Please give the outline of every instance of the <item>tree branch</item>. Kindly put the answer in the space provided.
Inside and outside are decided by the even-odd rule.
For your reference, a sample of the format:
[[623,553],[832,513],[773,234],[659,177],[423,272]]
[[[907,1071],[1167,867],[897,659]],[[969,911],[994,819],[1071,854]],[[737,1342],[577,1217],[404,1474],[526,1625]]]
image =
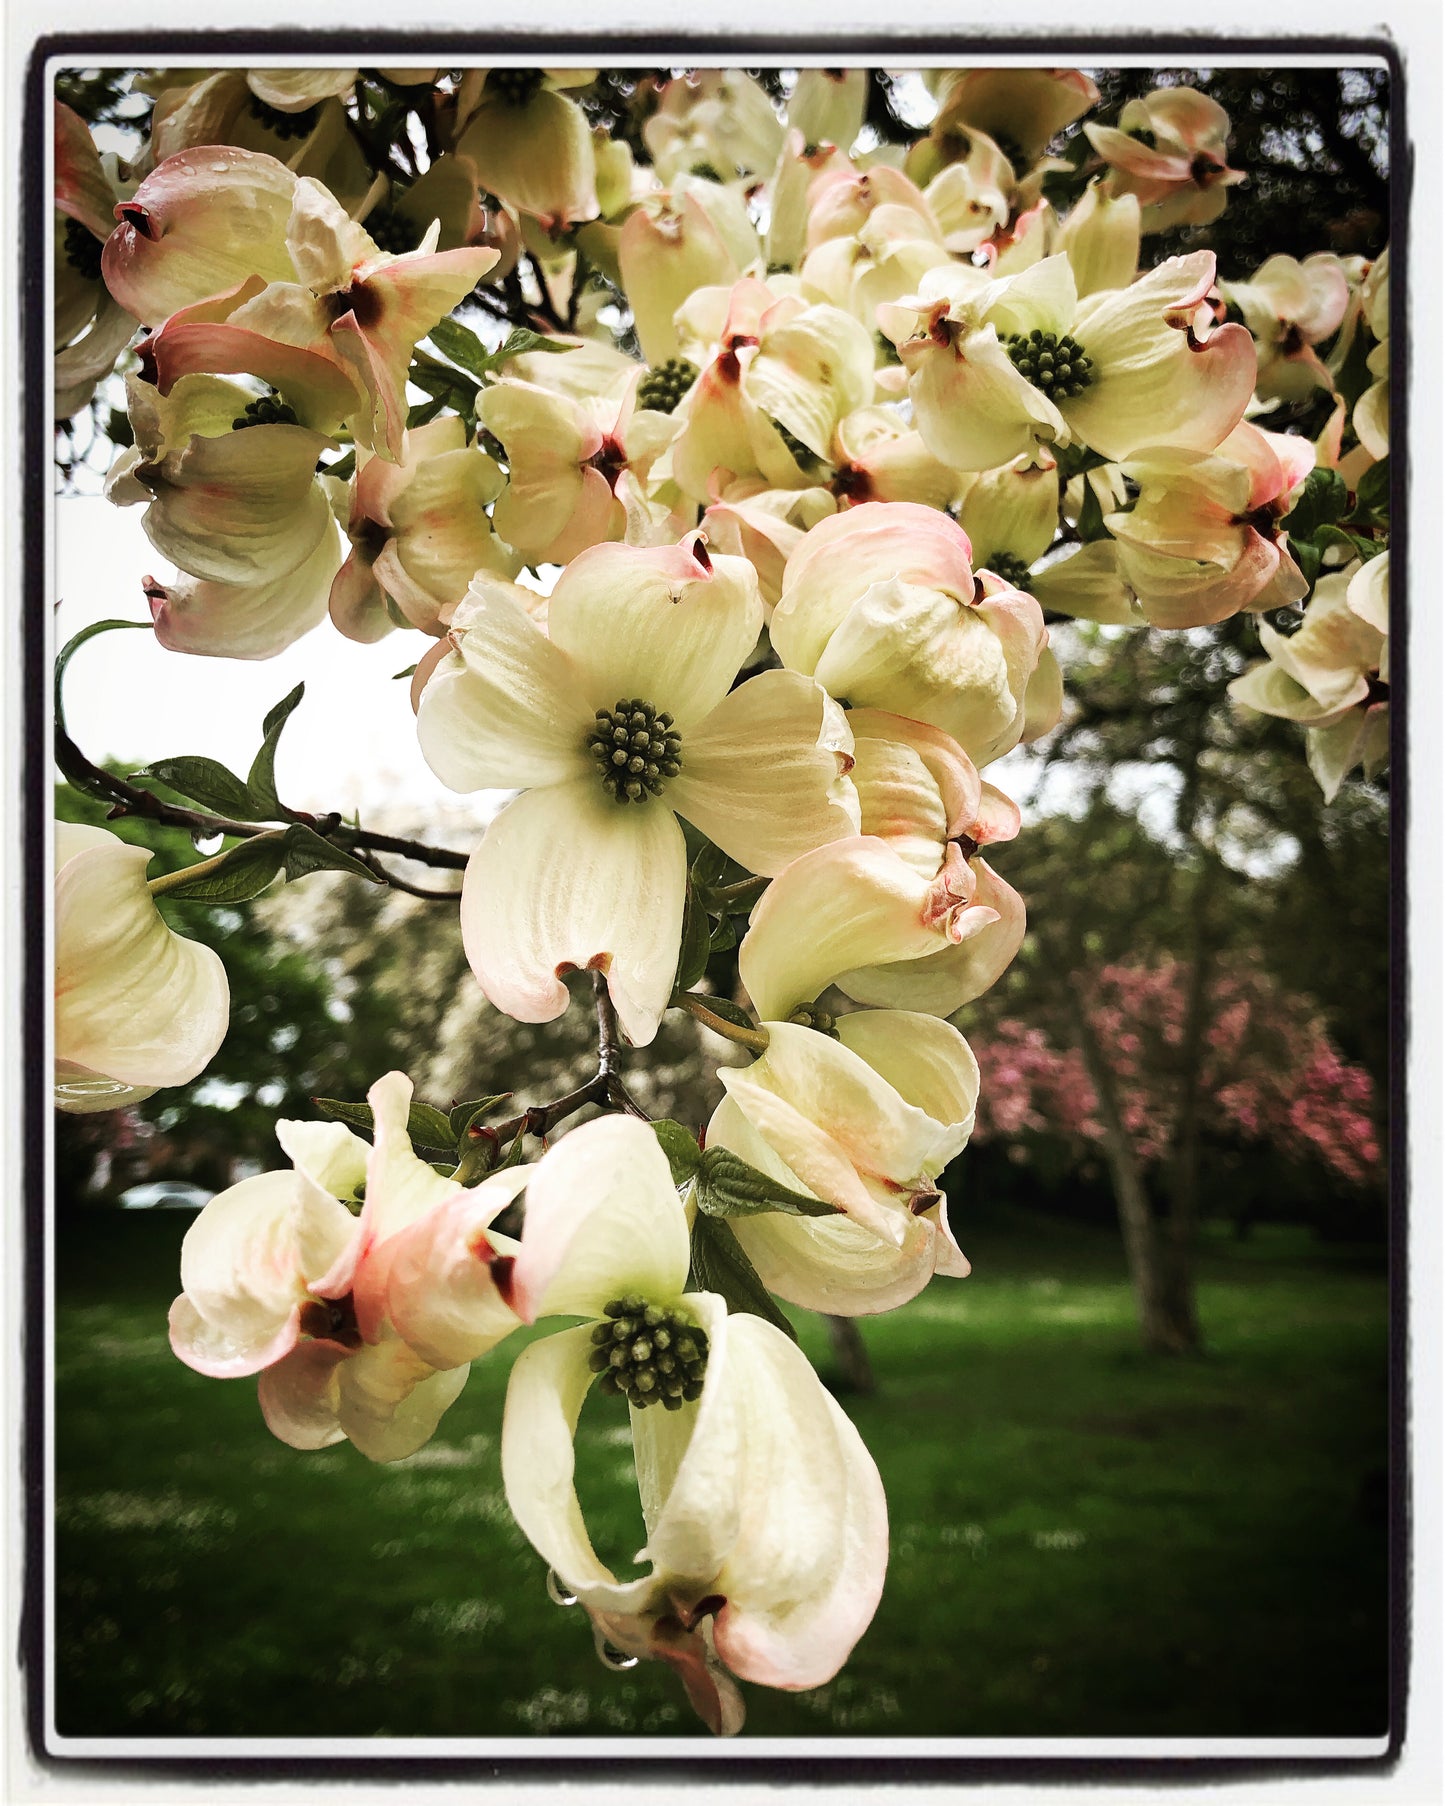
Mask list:
[[[474,1148],[486,1150],[486,1158],[476,1177],[494,1169],[501,1146],[527,1134],[543,1140],[563,1121],[588,1105],[628,1114],[649,1122],[648,1113],[630,1096],[620,1076],[620,1041],[616,1016],[604,974],[594,969],[591,974],[595,997],[598,1032],[598,1068],[591,1078],[564,1096],[547,1104],[531,1106],[501,1124],[472,1126],[466,1133]],[[458,1170],[459,1178],[469,1164],[469,1149]],[[475,1182],[469,1172],[464,1182]]]
[[[275,830],[274,824],[244,822],[186,806],[173,804],[96,765],[82,753],[65,728],[57,722],[55,747],[57,764],[70,782],[110,803],[109,818],[136,817],[185,829],[193,834],[250,839]],[[379,833],[345,824],[337,811],[318,816],[294,811],[288,819],[298,821],[344,849],[389,853],[435,867],[464,871],[470,855],[417,841]],[[410,888],[389,873],[378,871],[387,881],[403,889]]]

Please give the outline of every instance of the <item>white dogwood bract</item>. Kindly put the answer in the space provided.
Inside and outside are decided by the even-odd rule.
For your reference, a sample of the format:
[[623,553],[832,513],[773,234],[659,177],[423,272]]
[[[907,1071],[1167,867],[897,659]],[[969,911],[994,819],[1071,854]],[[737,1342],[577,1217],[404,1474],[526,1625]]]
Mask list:
[[99,828],[57,821],[55,828],[54,1090],[56,1107],[74,1113],[114,1109],[198,1076],[219,1049],[229,1025],[230,993],[223,962],[212,949],[174,932],[161,915],[145,881],[151,854]]

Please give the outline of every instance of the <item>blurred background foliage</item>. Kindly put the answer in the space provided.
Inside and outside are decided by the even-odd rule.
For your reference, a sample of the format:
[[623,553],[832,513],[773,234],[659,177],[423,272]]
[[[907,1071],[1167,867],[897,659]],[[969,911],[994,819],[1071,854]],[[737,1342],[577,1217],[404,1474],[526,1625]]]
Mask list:
[[[998,1075],[1026,1036],[1077,1075],[1010,1115],[1002,1077],[985,1130],[946,1175],[956,1230],[976,1269],[864,1329],[877,1394],[846,1399],[883,1471],[893,1522],[893,1562],[880,1616],[838,1681],[810,1696],[752,1694],[750,1729],[763,1735],[1380,1735],[1389,1698],[1386,1188],[1382,1157],[1344,1172],[1320,1133],[1289,1138],[1246,1120],[1207,1054],[1229,981],[1247,973],[1337,1061],[1351,1118],[1387,1146],[1391,967],[1388,785],[1354,780],[1325,808],[1288,724],[1231,712],[1223,688],[1256,654],[1248,622],[1173,634],[1052,622],[1071,700],[1057,732],[988,774],[1025,801],[1025,832],[992,860],[1029,903],[1031,936],[1004,980],[957,1019]],[[593,1069],[590,1011],[531,1028],[490,1010],[465,965],[454,909],[327,875],[229,910],[165,903],[176,925],[222,952],[234,994],[231,1036],[203,1079],[114,1116],[57,1118],[57,1693],[60,1730],[76,1735],[668,1735],[689,1730],[669,1675],[646,1667],[620,1678],[597,1668],[583,1627],[552,1606],[502,1501],[495,1446],[507,1361],[482,1362],[434,1444],[394,1469],[374,1469],[347,1447],[301,1456],[268,1438],[249,1381],[220,1386],[176,1364],[164,1341],[184,1213],[117,1211],[119,1192],[146,1177],[189,1177],[211,1190],[276,1162],[274,1118],[310,1114],[312,1096],[359,1098],[378,1073],[400,1067],[435,1104],[503,1089],[525,1104],[563,1092]],[[1274,252],[1378,253],[1387,232],[1386,84],[1373,70],[1096,70],[1105,121],[1131,96],[1185,78],[1221,100],[1235,123],[1231,162],[1251,172],[1217,225],[1145,240],[1150,258],[1207,244],[1235,280]],[[1121,980],[1170,965],[1179,989],[1149,1125],[1129,1124],[1129,1059],[1100,1024]],[[652,1112],[700,1125],[719,1094],[713,1066],[734,1051],[671,1019],[627,1079]],[[623,1561],[642,1541],[623,1428],[594,1401],[583,1416],[581,1485],[603,1552]],[[607,71],[584,98],[593,117],[636,139],[650,84]],[[186,834],[123,821],[106,824],[155,850],[154,873],[196,857]],[[371,824],[465,849],[470,828],[437,812]],[[91,118],[126,118],[123,88],[92,76],[65,97]],[[887,77],[875,78],[868,115],[881,139],[913,135]],[[845,1389],[818,1320],[792,1313],[825,1377]],[[100,807],[61,786],[57,814],[99,821]],[[735,951],[709,964],[714,990],[735,990]],[[1098,1128],[1102,1094],[1114,1092],[1121,1133]]]

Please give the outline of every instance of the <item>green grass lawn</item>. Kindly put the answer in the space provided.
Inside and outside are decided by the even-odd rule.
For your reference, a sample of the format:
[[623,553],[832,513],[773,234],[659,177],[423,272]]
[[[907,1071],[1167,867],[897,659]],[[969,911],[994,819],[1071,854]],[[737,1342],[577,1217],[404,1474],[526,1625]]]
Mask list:
[[[975,1271],[864,1327],[880,1391],[848,1406],[879,1464],[889,1497],[893,1552],[881,1610],[839,1679],[812,1693],[786,1696],[748,1687],[748,1736],[1373,1736],[1386,1730],[1386,1287],[1379,1251],[1316,1247],[1299,1231],[1263,1230],[1242,1246],[1211,1238],[1200,1264],[1208,1359],[1158,1363],[1140,1353],[1116,1235],[1021,1215],[962,1232]],[[346,1446],[304,1455],[273,1441],[260,1420],[253,1381],[207,1381],[171,1357],[164,1332],[186,1214],[65,1219],[60,1254],[57,1354],[57,1726],[63,1735],[330,1736],[678,1735],[699,1731],[670,1672],[652,1663],[616,1676],[597,1664],[584,1614],[549,1602],[542,1565],[509,1520],[498,1470],[498,1437],[509,1348],[479,1364],[433,1443],[407,1462],[377,1468]],[[642,1541],[623,1405],[591,1400],[582,1420],[580,1488],[599,1553],[624,1567]],[[798,1313],[804,1347],[826,1367],[822,1325]]]

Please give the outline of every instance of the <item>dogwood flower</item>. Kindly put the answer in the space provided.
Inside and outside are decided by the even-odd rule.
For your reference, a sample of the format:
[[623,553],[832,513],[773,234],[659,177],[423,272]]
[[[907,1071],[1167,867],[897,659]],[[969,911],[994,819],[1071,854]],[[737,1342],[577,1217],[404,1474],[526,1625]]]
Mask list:
[[114,157],[103,160],[86,125],[75,112],[58,101],[54,103],[55,250],[53,272],[55,346],[55,417],[68,418],[87,403],[98,380],[112,369],[137,325],[129,312],[109,295],[101,278],[102,248],[114,222],[114,206],[133,186]]
[[944,514],[918,504],[867,502],[815,525],[789,559],[770,629],[773,646],[786,667],[816,678],[833,696],[932,723],[959,741],[978,765],[1016,746],[1024,730],[1026,691],[1048,642],[1038,603],[991,576],[975,581],[967,536]]
[[1389,369],[1390,363],[1389,252],[1387,246],[1372,266],[1362,285],[1360,298],[1365,318],[1377,342],[1367,360],[1367,367],[1375,380],[1357,400],[1352,415],[1352,424],[1361,443],[1372,460],[1384,459],[1389,449]]
[[737,1219],[732,1228],[769,1290],[801,1307],[847,1315],[891,1309],[917,1294],[936,1272],[961,1277],[970,1270],[949,1229],[946,1202],[935,1181],[971,1134],[979,1083],[977,1063],[959,1031],[936,1017],[903,1011],[865,1010],[839,1016],[831,1028],[768,1021],[769,1047],[752,1065],[720,1072],[727,1095],[707,1126],[707,1146],[725,1146],[782,1184],[838,1205],[838,1217],[794,1217],[775,1212]]
[[55,973],[54,977],[55,1107],[72,1114],[119,1108],[147,1097],[161,1087],[184,1084],[201,1073],[220,1048],[229,1024],[229,991],[224,965],[212,949],[172,931],[161,915],[143,876],[152,854],[96,826],[55,823]]
[[304,1450],[350,1440],[373,1461],[398,1460],[424,1444],[465,1383],[469,1364],[512,1331],[518,1320],[490,1278],[491,1263],[510,1260],[517,1245],[488,1227],[528,1180],[526,1167],[499,1173],[466,1192],[415,1155],[406,1132],[411,1083],[393,1072],[370,1089],[375,1139],[371,1147],[341,1124],[281,1121],[276,1134],[294,1169],[245,1179],[208,1202],[185,1237],[181,1259],[182,1291],[170,1310],[170,1342],[178,1357],[203,1374],[224,1378],[259,1374],[259,1400],[268,1425],[279,1439]]
[[1318,581],[1301,626],[1289,636],[1260,621],[1260,640],[1268,658],[1228,685],[1235,704],[1300,723],[1305,729],[1308,762],[1327,802],[1333,800],[1350,769],[1360,763],[1371,778],[1385,767],[1389,752],[1388,655],[1389,605],[1389,556],[1386,552],[1366,562],[1326,573]]
[[424,756],[442,781],[460,792],[490,786],[529,786],[495,818],[468,866],[461,906],[463,937],[473,970],[493,1003],[523,1021],[550,1021],[567,1007],[563,973],[582,966],[604,970],[624,1031],[640,1046],[652,1039],[671,990],[681,931],[687,860],[679,813],[753,872],[776,873],[801,851],[857,829],[856,801],[845,776],[851,739],[842,713],[819,685],[792,672],[768,671],[729,691],[763,624],[756,576],[742,559],[709,556],[698,535],[666,548],[595,546],[569,564],[550,595],[546,632],[495,587],[478,586],[452,622],[452,651],[437,665],[421,695],[417,727]]
[[771,176],[781,148],[783,130],[769,98],[754,80],[739,70],[689,72],[661,84],[656,107],[643,124],[643,138],[660,181],[666,184],[682,173],[702,175],[719,181],[758,180]]
[[1125,458],[1144,445],[1162,443],[1209,451],[1239,422],[1254,390],[1254,343],[1245,327],[1227,324],[1205,334],[1205,299],[1215,282],[1215,258],[1210,251],[1169,259],[1124,289],[1100,291],[1080,301],[1070,260],[1062,251],[1015,275],[977,285],[977,272],[938,270],[924,277],[917,299],[880,309],[880,319],[909,371],[909,391],[925,441],[943,461],[962,469],[989,469],[1029,450],[1035,441],[1078,439],[1110,459]]
[[1267,259],[1248,282],[1222,284],[1223,298],[1238,308],[1256,341],[1259,365],[1255,388],[1262,399],[1302,400],[1316,387],[1333,388],[1334,378],[1314,348],[1338,330],[1350,302],[1350,286],[1340,259],[1332,253],[1318,253],[1300,261],[1280,253]]
[[350,638],[369,642],[404,624],[440,635],[477,572],[485,571],[505,579],[516,577],[521,561],[496,537],[486,508],[501,492],[505,481],[495,461],[476,444],[468,444],[462,419],[451,415],[408,430],[399,464],[359,450],[351,486],[347,532],[352,550],[332,582],[328,606],[334,624]]
[[831,465],[834,436],[841,419],[873,398],[874,346],[868,331],[851,315],[825,304],[808,305],[799,294],[775,298],[766,285],[750,278],[735,285],[728,296],[706,290],[678,313],[680,322],[722,302],[727,316],[713,321],[719,348],[677,410],[683,429],[671,448],[671,472],[685,494],[705,504],[717,483],[761,477],[770,488],[811,488]]
[[655,367],[679,356],[681,346],[675,323],[676,312],[697,290],[717,286],[730,287],[745,274],[760,268],[760,248],[754,228],[739,197],[712,181],[679,177],[670,190],[644,196],[622,225],[617,246],[618,271],[630,304],[643,356]]
[[1214,453],[1168,449],[1146,450],[1120,466],[1139,492],[1132,509],[1105,514],[1104,523],[1117,542],[1118,572],[1135,593],[1145,618],[1158,627],[1179,628],[1215,623],[1243,609],[1262,610],[1302,601],[1309,587],[1282,538],[1278,523],[1289,510],[1291,495],[1315,465],[1314,446],[1297,435],[1267,433],[1243,421]]
[[547,227],[565,228],[598,217],[593,139],[583,110],[558,89],[572,84],[578,75],[590,80],[585,72],[493,68],[485,71],[479,105],[470,113],[454,148],[475,167],[482,186],[521,213],[537,219]]
[[[511,1299],[525,1322],[560,1313],[589,1320],[529,1345],[513,1365],[503,1423],[501,1461],[508,1503],[520,1527],[551,1568],[559,1589],[586,1607],[603,1653],[664,1660],[679,1670],[694,1706],[716,1734],[741,1726],[742,1704],[731,1677],[794,1690],[820,1685],[836,1673],[871,1619],[881,1592],[887,1556],[886,1504],[875,1466],[854,1428],[789,1337],[758,1316],[729,1314],[718,1295],[687,1291],[689,1228],[664,1155],[647,1124],[610,1117],[574,1129],[530,1171],[522,1243],[509,1277]],[[573,1442],[582,1404],[600,1374],[604,1389],[627,1396],[647,1541],[635,1560],[650,1565],[638,1578],[619,1578],[592,1547],[575,1491]]]
[[859,1003],[948,1016],[987,990],[1010,964],[1024,938],[1025,914],[1022,899],[981,857],[949,858],[932,880],[880,836],[860,835],[831,843],[797,859],[774,879],[756,906],[739,952],[739,975],[762,1021],[787,1020],[795,1010],[811,1005],[831,983]]
[[1230,123],[1228,115],[1212,98],[1184,85],[1159,90],[1124,104],[1116,127],[1086,121],[1083,129],[1091,144],[1110,167],[1110,182],[1114,192],[1137,194],[1142,207],[1142,228],[1147,234],[1182,225],[1204,225],[1220,217],[1226,206],[1228,188],[1246,180],[1245,172],[1229,168],[1226,161]]
[[993,67],[988,69],[931,71],[928,80],[941,104],[932,131],[941,135],[971,128],[988,134],[1006,153],[1020,171],[1041,157],[1052,138],[1099,102],[1099,89],[1082,71],[1067,69]]

